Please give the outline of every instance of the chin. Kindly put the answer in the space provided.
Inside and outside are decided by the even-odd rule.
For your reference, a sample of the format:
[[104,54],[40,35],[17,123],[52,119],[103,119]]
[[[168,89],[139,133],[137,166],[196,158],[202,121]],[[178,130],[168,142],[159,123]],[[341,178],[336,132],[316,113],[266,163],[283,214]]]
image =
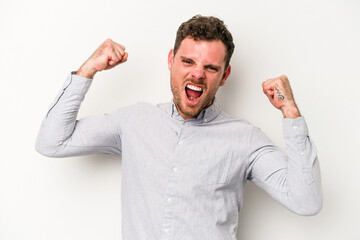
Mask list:
[[192,118],[196,118],[199,113],[200,113],[202,109],[199,107],[190,106],[184,101],[183,101],[178,104],[179,103],[175,103],[175,104],[180,115],[186,120],[188,120]]

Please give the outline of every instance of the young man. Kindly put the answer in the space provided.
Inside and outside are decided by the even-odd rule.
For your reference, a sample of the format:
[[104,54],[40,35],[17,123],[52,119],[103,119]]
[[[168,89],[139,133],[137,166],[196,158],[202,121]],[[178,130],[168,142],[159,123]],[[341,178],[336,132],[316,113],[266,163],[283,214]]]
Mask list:
[[284,117],[283,121],[284,135],[287,146],[287,157],[259,130],[244,120],[234,119],[222,112],[219,104],[214,98],[219,87],[224,85],[231,71],[230,60],[234,47],[231,35],[221,20],[213,17],[196,16],[181,25],[178,30],[174,49],[170,50],[168,58],[168,65],[171,75],[171,88],[173,95],[173,102],[155,106],[145,103],[139,103],[99,117],[92,117],[76,120],[78,110],[95,74],[100,71],[109,69],[126,61],[128,56],[123,46],[108,39],[102,44],[77,72],[70,75],[63,88],[44,120],[37,139],[36,148],[42,154],[52,157],[62,157],[98,153],[122,154],[122,228],[124,240],[163,239],[204,239],[211,240],[236,239],[236,231],[238,223],[238,213],[242,204],[244,186],[248,179],[254,182],[287,208],[299,214],[306,215],[316,214],[320,210],[322,200],[319,167],[315,147],[309,137],[306,124],[295,103],[287,76],[283,76],[267,80],[263,84],[263,90],[273,105],[282,111]]

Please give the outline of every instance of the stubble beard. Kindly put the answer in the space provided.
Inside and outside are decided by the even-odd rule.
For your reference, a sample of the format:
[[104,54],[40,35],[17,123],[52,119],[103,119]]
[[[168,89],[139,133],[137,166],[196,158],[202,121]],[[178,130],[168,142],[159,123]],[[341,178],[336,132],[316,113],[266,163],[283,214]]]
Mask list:
[[205,108],[206,108],[213,104],[213,102],[215,98],[216,90],[211,91],[206,94],[206,96],[204,95],[207,89],[204,89],[203,95],[200,97],[206,99],[200,99],[199,105],[194,107],[190,106],[187,105],[185,97],[184,98],[182,102],[181,97],[181,96],[184,90],[186,89],[174,85],[171,77],[170,81],[171,89],[173,96],[173,100],[176,107],[180,115],[180,113],[181,113],[186,116],[192,118],[196,118],[201,111]]

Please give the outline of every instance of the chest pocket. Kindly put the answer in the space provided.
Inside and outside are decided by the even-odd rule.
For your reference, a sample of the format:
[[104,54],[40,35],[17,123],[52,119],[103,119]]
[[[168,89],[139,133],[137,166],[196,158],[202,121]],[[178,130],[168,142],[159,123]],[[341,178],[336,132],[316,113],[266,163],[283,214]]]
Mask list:
[[231,180],[235,173],[237,168],[236,165],[236,159],[233,152],[221,152],[211,151],[206,154],[200,154],[193,159],[191,166],[192,169],[190,170],[195,178],[201,181],[202,183],[212,185],[222,185],[227,183]]
[[242,158],[238,158],[244,153],[242,146],[238,132],[231,128],[221,128],[210,125],[208,126],[187,129],[188,132],[184,130],[183,134],[188,137],[183,138],[185,144],[181,144],[179,151],[177,151],[181,158],[182,163],[186,164],[187,171],[195,181],[202,184],[215,185],[224,185],[237,178],[239,173],[242,168]]

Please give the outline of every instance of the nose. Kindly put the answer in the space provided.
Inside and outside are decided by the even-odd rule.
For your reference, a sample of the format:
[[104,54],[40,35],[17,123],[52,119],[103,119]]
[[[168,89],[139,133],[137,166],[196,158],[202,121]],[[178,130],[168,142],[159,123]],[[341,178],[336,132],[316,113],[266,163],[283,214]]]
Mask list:
[[193,68],[195,69],[192,69],[191,73],[191,77],[195,80],[203,80],[205,78],[205,74],[203,69],[197,68]]

